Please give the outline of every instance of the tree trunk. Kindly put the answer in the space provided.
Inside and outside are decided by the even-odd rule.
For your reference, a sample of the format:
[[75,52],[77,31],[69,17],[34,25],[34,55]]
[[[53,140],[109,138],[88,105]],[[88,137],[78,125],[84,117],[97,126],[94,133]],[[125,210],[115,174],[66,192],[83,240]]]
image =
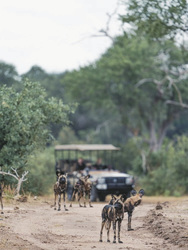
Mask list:
[[22,178],[19,178],[18,181],[15,193],[15,196],[19,196],[20,195],[20,191],[23,180]]
[[150,129],[150,137],[149,144],[149,148],[151,152],[156,152],[158,149],[158,144],[156,129],[155,122],[154,120],[150,120],[149,124],[150,126],[149,125]]

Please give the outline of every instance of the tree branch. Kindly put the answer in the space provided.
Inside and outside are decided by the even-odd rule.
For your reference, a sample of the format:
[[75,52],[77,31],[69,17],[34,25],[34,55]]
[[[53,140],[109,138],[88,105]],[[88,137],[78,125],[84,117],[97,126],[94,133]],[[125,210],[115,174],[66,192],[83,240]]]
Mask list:
[[166,104],[170,104],[178,106],[181,106],[182,108],[186,108],[187,110],[188,106],[188,105],[183,103],[173,101],[169,100],[168,101],[167,99]]
[[19,179],[20,178],[17,172],[17,170],[12,167],[11,168],[11,169],[15,174],[18,178]]
[[13,177],[18,180],[20,179],[16,176],[17,175],[12,174],[8,171],[9,172],[0,171],[0,174],[4,175],[8,175]]

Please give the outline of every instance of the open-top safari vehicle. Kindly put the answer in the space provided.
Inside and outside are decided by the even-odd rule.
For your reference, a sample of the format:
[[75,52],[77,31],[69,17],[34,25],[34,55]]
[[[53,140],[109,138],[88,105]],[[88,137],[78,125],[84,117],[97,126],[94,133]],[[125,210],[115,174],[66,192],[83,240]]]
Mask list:
[[[83,175],[90,174],[90,178],[93,183],[91,198],[92,201],[96,201],[98,198],[101,202],[105,200],[106,195],[111,194],[128,194],[134,187],[134,180],[133,176],[121,172],[115,169],[115,165],[114,154],[118,152],[120,149],[110,144],[73,144],[69,145],[55,145],[55,159],[56,163],[55,168],[56,174],[61,173],[68,173],[68,187],[67,191],[68,199],[72,198],[71,197],[74,185],[80,176]],[[78,159],[83,159],[85,164],[83,169],[81,170],[78,169]],[[102,159],[99,165],[95,162]]]

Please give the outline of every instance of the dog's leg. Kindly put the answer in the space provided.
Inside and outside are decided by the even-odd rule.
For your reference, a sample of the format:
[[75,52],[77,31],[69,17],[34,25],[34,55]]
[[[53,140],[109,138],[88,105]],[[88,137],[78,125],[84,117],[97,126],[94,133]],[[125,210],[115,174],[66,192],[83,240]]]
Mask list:
[[135,230],[131,228],[131,223],[132,215],[132,211],[130,212],[128,212],[128,231],[130,231]]
[[103,229],[105,224],[105,220],[102,220],[101,228],[100,235],[100,240],[98,241],[102,242],[102,237]]
[[64,210],[67,211],[69,210],[66,208],[66,201],[65,197],[66,199],[65,194],[65,190],[63,193],[64,208]]
[[61,193],[59,193],[58,196],[58,211],[62,210],[61,209]]
[[86,206],[86,191],[84,191],[83,194],[84,206],[85,208]]
[[82,207],[81,202],[82,195],[79,191],[78,194],[78,198],[79,206]]
[[107,242],[110,242],[109,235],[110,230],[111,226],[111,221],[109,220],[108,219],[106,223],[107,235]]
[[91,204],[91,189],[88,194],[89,206],[92,207],[93,207]]
[[113,224],[114,238],[113,243],[116,243],[116,220],[115,221],[114,219]]
[[74,189],[72,196],[70,204],[70,207],[72,207],[72,202],[75,198],[76,191]]
[[120,238],[121,224],[122,220],[120,220],[122,219],[118,220],[118,241],[119,243],[123,243],[120,239]]
[[54,192],[54,210],[56,210],[56,204],[57,194],[58,193]]
[[1,207],[1,214],[3,214],[3,205],[2,198],[2,194],[0,194]]

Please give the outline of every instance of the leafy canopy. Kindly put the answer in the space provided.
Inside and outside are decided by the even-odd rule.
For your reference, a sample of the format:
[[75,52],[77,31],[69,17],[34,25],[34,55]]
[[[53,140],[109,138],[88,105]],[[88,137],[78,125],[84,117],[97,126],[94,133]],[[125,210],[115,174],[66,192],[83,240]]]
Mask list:
[[161,38],[165,37],[176,38],[177,33],[182,34],[188,31],[188,5],[186,0],[134,0],[124,3],[127,8],[126,14],[120,16],[123,23],[133,24],[137,30],[139,32],[153,38]]
[[44,148],[47,142],[51,139],[50,130],[50,123],[60,123],[64,125],[68,123],[68,115],[72,110],[68,105],[64,105],[62,101],[52,98],[47,99],[45,90],[41,87],[39,83],[33,83],[26,81],[21,92],[17,93],[13,88],[4,86],[0,88],[0,166],[4,171],[12,167],[19,169],[24,167],[26,164],[29,156],[37,150]]

